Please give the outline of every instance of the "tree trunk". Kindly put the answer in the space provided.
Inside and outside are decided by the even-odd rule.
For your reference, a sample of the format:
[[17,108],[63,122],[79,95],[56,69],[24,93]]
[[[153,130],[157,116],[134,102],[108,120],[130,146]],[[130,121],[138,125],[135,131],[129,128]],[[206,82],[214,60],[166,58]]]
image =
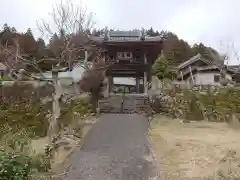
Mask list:
[[95,113],[96,113],[97,107],[98,97],[98,93],[92,93],[91,96],[91,101],[90,99],[92,107],[92,112]]
[[52,95],[52,114],[51,119],[49,123],[48,136],[50,140],[51,140],[53,136],[57,134],[58,130],[58,120],[60,116],[61,111],[60,110],[60,99],[62,94],[60,82],[58,78],[58,73],[52,75],[53,81],[54,91]]

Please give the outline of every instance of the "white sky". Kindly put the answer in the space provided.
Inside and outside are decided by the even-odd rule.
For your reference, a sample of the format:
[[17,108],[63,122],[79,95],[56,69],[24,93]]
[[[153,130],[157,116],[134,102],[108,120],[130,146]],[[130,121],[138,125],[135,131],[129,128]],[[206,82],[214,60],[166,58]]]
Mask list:
[[[180,37],[192,44],[195,42],[203,42],[203,43],[219,50],[224,48],[220,45],[220,41],[230,41],[234,42],[236,48],[240,53],[240,38],[239,34],[240,30],[240,10],[240,0],[154,0],[83,0],[84,4],[88,7],[89,10],[95,13],[96,27],[103,28],[107,26],[114,29],[119,29],[148,28],[152,26],[154,29],[161,30],[169,30],[176,33]],[[36,25],[36,21],[42,19],[47,19],[53,4],[61,0],[14,0],[8,1],[4,0],[0,0],[0,5],[1,9],[0,14],[0,27],[5,23],[14,26],[20,31],[26,31],[27,28],[31,28],[35,35],[39,35]],[[233,64],[238,63],[233,59],[230,63]],[[80,0],[76,0],[76,2],[80,2]]]

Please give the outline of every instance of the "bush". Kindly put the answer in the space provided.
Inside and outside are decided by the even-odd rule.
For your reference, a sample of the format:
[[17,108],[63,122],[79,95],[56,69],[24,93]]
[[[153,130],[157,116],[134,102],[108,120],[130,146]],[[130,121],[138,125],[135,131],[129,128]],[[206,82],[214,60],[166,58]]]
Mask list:
[[[50,86],[43,86],[38,88],[34,88],[31,84],[25,84],[19,83],[12,86],[4,86],[0,88],[1,92],[0,103],[0,126],[8,125],[13,133],[18,131],[20,129],[24,129],[28,132],[31,137],[43,137],[47,135],[48,128],[49,122],[49,115],[51,111],[51,101],[47,103],[43,103],[43,99],[50,97],[54,89]],[[73,100],[69,103],[61,102],[61,118],[60,124],[63,123],[63,125],[68,125],[74,117],[74,113],[77,112],[81,117],[89,113],[91,108],[89,98],[81,98],[81,100]],[[4,133],[0,132],[0,138]]]
[[71,102],[62,104],[61,113],[61,118],[60,116],[61,121],[64,125],[68,125],[73,119],[75,115],[73,114],[77,113],[82,117],[86,116],[86,115],[90,114],[91,110],[90,98],[88,97],[84,98],[79,99],[81,100],[72,100]]
[[7,180],[9,179],[18,180],[26,180],[30,172],[29,165],[29,159],[27,156],[29,153],[30,148],[29,147],[29,138],[26,137],[26,132],[22,131],[17,132],[19,133],[13,134],[12,135],[11,130],[9,127],[5,127],[4,132],[8,131],[4,136],[1,141],[0,161],[1,169],[0,173],[0,177]]
[[[47,117],[48,111],[48,106],[42,103],[41,99],[43,96],[39,93],[37,88],[35,88],[31,85],[27,84],[15,84],[12,86],[5,86],[1,87],[0,108],[1,115],[0,118],[0,126],[4,126],[6,124],[11,127],[12,131],[15,132],[21,129],[27,129],[29,133],[30,133],[32,137],[46,136],[47,131],[48,127],[48,121]],[[4,134],[1,133],[0,136]]]
[[240,117],[240,89],[234,88],[221,88],[215,91],[209,90],[195,91],[192,89],[187,89],[175,91],[174,89],[169,90],[165,91],[163,95],[159,95],[154,102],[153,106],[155,109],[158,108],[165,109],[162,112],[175,118],[181,118],[191,120],[201,120],[205,119],[209,121],[213,121],[222,122],[222,121],[229,122],[236,120],[239,121]]
[[[48,128],[48,121],[49,109],[51,109],[51,103],[44,103],[43,98],[49,98],[53,91],[52,86],[44,86],[39,88],[35,88],[29,84],[15,84],[12,86],[0,86],[0,139],[1,137],[0,147],[2,150],[0,156],[0,180],[24,180],[28,178],[28,176],[34,172],[47,172],[51,167],[50,158],[44,154],[36,154],[31,147],[31,137],[37,137],[46,136]],[[70,124],[73,120],[79,121],[81,126],[73,125],[73,129],[77,131],[79,137],[81,137],[82,127],[83,127],[81,119],[84,119],[91,111],[91,107],[89,102],[89,98],[83,98],[80,100],[74,100],[69,103],[61,102],[61,115],[59,124],[64,126]],[[78,117],[75,118],[76,113]]]
[[26,157],[21,155],[17,155],[12,153],[7,153],[3,151],[0,151],[0,179],[5,180],[27,180],[30,172],[29,163],[29,159]]
[[[31,139],[29,138],[27,133],[23,130],[16,133],[12,133],[10,129],[9,132],[6,133],[1,140],[0,162],[0,166],[3,165],[0,169],[2,168],[5,170],[0,171],[1,172],[4,174],[0,174],[0,179],[3,176],[12,177],[8,179],[13,179],[15,180],[16,178],[14,174],[18,174],[21,173],[26,176],[19,176],[19,178],[24,180],[31,172],[31,174],[35,172],[47,172],[50,168],[50,159],[44,154],[37,154],[33,150],[31,146]],[[7,129],[9,129],[7,126],[4,130],[5,133]],[[13,168],[16,167],[16,169]]]
[[202,110],[201,110],[197,95],[197,94],[191,91],[184,91],[184,96],[182,96],[186,99],[185,108],[186,110],[185,115],[185,119],[188,120],[202,120],[204,119]]

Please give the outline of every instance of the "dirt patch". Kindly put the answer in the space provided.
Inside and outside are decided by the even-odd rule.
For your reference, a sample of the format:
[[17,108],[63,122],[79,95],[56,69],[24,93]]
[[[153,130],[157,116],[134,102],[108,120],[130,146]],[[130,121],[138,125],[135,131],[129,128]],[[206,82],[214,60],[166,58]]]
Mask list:
[[[70,140],[69,139],[69,144],[66,146],[60,146],[57,151],[54,155],[52,167],[53,174],[54,173],[58,174],[63,172],[65,168],[65,160],[66,162],[69,156],[75,149],[77,147],[81,146],[81,142],[86,134],[87,134],[92,127],[97,121],[97,118],[95,117],[90,117],[83,123],[85,124],[83,129],[82,132],[82,138],[77,138]],[[45,147],[48,142],[48,137],[42,137],[44,138],[40,138],[32,140],[31,141],[31,145],[33,149],[36,154],[44,154],[45,152]]]
[[93,126],[98,120],[96,117],[91,119],[90,119],[85,122],[85,125],[83,129],[83,137],[71,145],[71,149],[67,149],[61,148],[60,149],[55,160],[56,163],[53,164],[52,171],[55,175],[57,175],[61,174],[66,171],[71,164],[70,164],[69,160],[69,156],[73,153],[76,148],[81,148],[81,147],[84,142],[84,137],[86,136]]
[[44,138],[35,139],[31,141],[31,145],[34,151],[38,154],[44,154],[45,152],[45,148],[48,143],[48,137],[42,137]]
[[238,177],[235,179],[240,179],[240,131],[230,128],[226,123],[193,122],[184,124],[177,120],[168,119],[163,117],[158,117],[152,127],[150,134],[153,141],[156,153],[157,159],[164,172],[164,179],[169,179],[173,180],[182,179],[195,179],[199,180],[204,179],[228,179],[220,176]]

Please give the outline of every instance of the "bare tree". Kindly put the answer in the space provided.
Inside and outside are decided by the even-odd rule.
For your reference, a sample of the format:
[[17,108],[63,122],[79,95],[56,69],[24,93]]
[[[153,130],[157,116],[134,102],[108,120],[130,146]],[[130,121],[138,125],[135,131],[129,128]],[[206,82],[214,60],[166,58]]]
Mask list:
[[[218,58],[224,63],[221,66],[221,73],[220,71],[221,77],[221,84],[226,86],[227,84],[231,83],[229,79],[227,79],[227,73],[229,62],[232,59],[236,59],[238,62],[240,57],[235,47],[235,45],[232,41],[228,40],[224,42],[222,41],[221,40],[220,45],[223,47],[224,51],[220,57]],[[236,71],[238,71],[237,69]]]
[[83,63],[78,58],[82,55],[85,50],[92,50],[92,45],[88,38],[88,31],[92,28],[93,24],[92,18],[92,14],[88,13],[87,9],[86,9],[81,6],[76,6],[71,0],[67,0],[64,4],[62,0],[61,2],[53,7],[52,12],[49,16],[53,19],[49,22],[42,20],[38,25],[39,29],[44,37],[53,37],[56,31],[60,37],[60,41],[54,46],[53,44],[52,50],[56,58],[56,62],[51,70],[52,74],[52,79],[55,90],[53,98],[53,109],[52,118],[49,130],[54,132],[49,134],[55,134],[56,132],[57,121],[60,116],[60,109],[59,102],[61,99],[62,94],[59,79],[59,74],[60,72],[72,70],[74,63]]
[[61,33],[63,32],[68,36],[72,34],[88,34],[91,30],[92,29],[94,24],[93,17],[93,13],[89,12],[80,2],[80,5],[74,4],[72,0],[67,0],[64,2],[61,0],[60,3],[53,6],[49,21],[42,20],[38,22],[38,26],[40,31],[44,37],[49,39],[50,38],[57,32],[57,33]]
[[238,51],[236,49],[234,42],[230,41],[232,40],[227,40],[225,41],[221,41],[220,44],[223,49],[222,58],[223,61],[224,59],[224,64],[228,65],[229,64],[229,60],[232,59],[236,59],[238,62],[240,59],[240,57]]
[[[84,52],[85,50],[94,51],[94,47],[88,37],[88,31],[93,27],[92,15],[83,7],[74,5],[71,0],[69,0],[64,3],[62,1],[58,4],[54,6],[50,15],[51,19],[49,22],[43,20],[37,24],[39,29],[44,37],[53,37],[56,33],[60,38],[58,43],[54,44],[50,49],[54,55],[53,57],[48,57],[38,60],[27,57],[27,55],[22,52],[17,37],[15,40],[15,46],[10,46],[6,45],[1,47],[1,48],[5,57],[1,59],[8,68],[11,74],[15,79],[19,79],[20,76],[25,75],[29,76],[34,79],[40,81],[46,81],[52,84],[54,88],[54,92],[52,96],[52,114],[49,125],[48,135],[50,139],[57,133],[58,121],[60,114],[60,104],[63,94],[60,83],[59,77],[59,73],[73,70],[72,69],[75,63],[84,64],[80,57]],[[52,75],[52,79],[47,79],[44,75],[44,71],[50,71]],[[38,72],[41,76],[32,75],[31,71]]]

